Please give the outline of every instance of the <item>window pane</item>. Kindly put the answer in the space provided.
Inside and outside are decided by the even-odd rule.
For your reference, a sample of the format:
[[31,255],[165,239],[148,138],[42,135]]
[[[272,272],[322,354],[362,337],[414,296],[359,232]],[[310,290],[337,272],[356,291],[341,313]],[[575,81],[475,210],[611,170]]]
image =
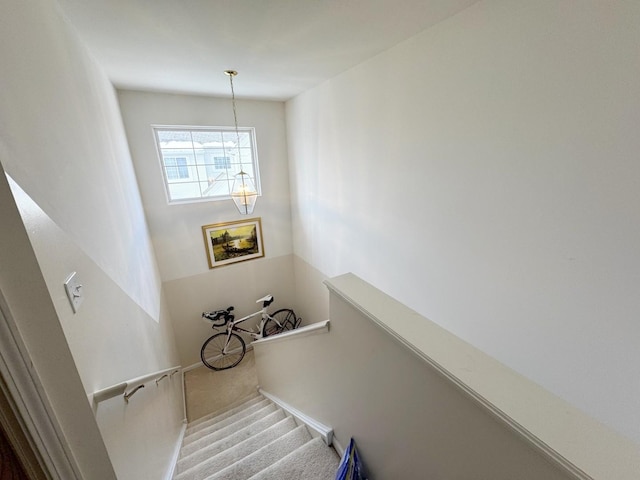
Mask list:
[[212,165],[200,165],[197,167],[198,173],[198,179],[201,181],[213,182],[217,178],[219,173],[214,169]]
[[240,163],[253,163],[253,157],[252,152],[250,148],[241,148],[240,151]]
[[206,199],[228,199],[234,178],[241,170],[253,177],[258,176],[254,150],[252,129],[244,129],[237,132],[233,128],[229,129],[204,128],[191,130],[178,128],[172,129],[155,129],[169,201]]
[[218,156],[214,157],[214,166],[216,170],[225,170],[230,168],[231,166],[231,161],[230,157],[226,156]]
[[249,132],[244,131],[240,131],[239,133],[240,147],[251,147],[251,136]]
[[200,190],[199,186],[197,182],[186,182],[182,183],[173,183],[168,185],[169,196],[171,200],[194,199],[200,198]]
[[177,131],[161,130],[157,130],[157,134],[159,142],[180,141],[191,141],[191,133],[188,131]]
[[224,149],[220,148],[206,148],[204,151],[204,162],[206,163],[213,164],[215,163],[214,159],[217,157],[223,157],[227,156]]
[[237,136],[235,131],[226,131],[228,132],[223,132],[223,140],[226,148],[237,148]]
[[230,185],[229,181],[225,178],[220,178],[211,183],[207,182],[201,182],[200,187],[202,191],[202,196],[212,197],[219,196],[226,196],[230,195]]
[[189,181],[196,174],[193,171],[194,160],[193,153],[186,150],[170,150],[163,153],[163,158],[167,181],[170,183],[178,181],[179,182]]
[[192,133],[194,143],[197,143],[204,147],[214,147],[222,145],[222,135],[220,131],[195,130]]

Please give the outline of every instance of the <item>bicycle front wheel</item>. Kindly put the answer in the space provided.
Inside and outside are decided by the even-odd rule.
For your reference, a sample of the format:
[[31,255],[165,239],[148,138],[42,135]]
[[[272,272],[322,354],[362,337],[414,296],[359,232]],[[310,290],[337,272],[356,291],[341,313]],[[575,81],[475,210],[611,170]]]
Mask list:
[[228,333],[218,333],[206,340],[201,349],[201,359],[204,365],[209,368],[215,370],[222,370],[234,367],[241,361],[245,354],[246,348],[245,341],[238,335],[232,332],[227,341]]
[[296,326],[296,317],[294,311],[291,309],[282,309],[275,312],[265,323],[263,335],[265,337],[294,329]]

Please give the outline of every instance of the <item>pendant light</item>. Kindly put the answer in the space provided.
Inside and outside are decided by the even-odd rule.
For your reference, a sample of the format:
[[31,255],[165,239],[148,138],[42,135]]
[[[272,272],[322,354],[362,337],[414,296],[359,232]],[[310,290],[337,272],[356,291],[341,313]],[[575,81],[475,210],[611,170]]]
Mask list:
[[231,192],[231,196],[241,214],[246,215],[252,214],[254,209],[258,194],[257,190],[249,175],[243,171],[241,160],[240,139],[239,135],[233,82],[233,78],[239,72],[232,70],[226,70],[224,73],[229,76],[232,96],[232,100],[236,138],[236,145],[238,152],[238,160],[240,163],[240,172],[235,175]]

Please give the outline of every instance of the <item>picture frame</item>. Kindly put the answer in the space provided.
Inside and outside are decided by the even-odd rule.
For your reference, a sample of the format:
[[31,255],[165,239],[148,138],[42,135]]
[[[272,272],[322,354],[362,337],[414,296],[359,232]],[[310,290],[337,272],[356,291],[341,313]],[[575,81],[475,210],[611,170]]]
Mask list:
[[246,220],[234,221],[205,225],[202,228],[208,262],[210,269],[253,259],[264,257],[264,252],[260,217]]

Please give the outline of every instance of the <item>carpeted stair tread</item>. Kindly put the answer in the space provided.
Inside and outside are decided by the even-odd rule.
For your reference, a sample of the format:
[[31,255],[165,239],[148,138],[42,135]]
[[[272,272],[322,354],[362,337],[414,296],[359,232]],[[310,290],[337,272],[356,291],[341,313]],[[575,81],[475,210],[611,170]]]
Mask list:
[[240,399],[223,408],[199,418],[189,423],[185,433],[188,434],[198,429],[201,424],[208,422],[213,419],[221,420],[238,412],[250,406],[263,400],[265,398],[257,392]]
[[193,478],[205,478],[237,462],[241,461],[263,447],[273,442],[299,427],[298,427],[292,417],[287,417],[281,421],[256,435],[249,438],[242,442],[215,455],[209,457],[191,467],[175,477],[176,480],[189,480]]
[[210,432],[206,429],[195,433],[196,439],[186,443],[186,437],[180,454],[181,458],[190,454],[207,445],[217,441],[238,431],[243,428],[256,422],[273,412],[277,410],[277,407],[271,403],[269,405],[247,416],[243,417],[232,423],[220,429],[213,427],[213,431]]
[[[242,480],[247,479],[268,467],[310,441],[311,436],[305,426],[302,425],[282,436],[242,459],[230,465],[211,476],[205,477],[194,476],[193,478],[206,478],[206,480]],[[276,480],[279,477],[268,477]],[[297,477],[301,479],[305,477]]]
[[228,415],[217,416],[190,428],[185,433],[185,444],[189,443],[199,438],[200,432],[207,431],[210,433],[215,430],[220,429],[235,422],[239,419],[244,417],[272,403],[267,399],[263,397],[260,401],[251,404],[241,409],[234,411]]
[[331,480],[335,478],[340,459],[333,449],[327,447],[321,438],[315,438],[280,460],[250,477],[250,480],[271,480],[275,479],[282,480]]
[[[285,413],[280,409],[274,412],[240,430],[225,437],[196,451],[191,454],[181,458],[177,463],[175,471],[176,476],[213,457],[230,450],[236,452],[243,447],[244,443],[255,439],[259,442],[266,441],[267,443],[273,440],[270,435],[278,435],[286,433],[296,427],[295,421],[290,417],[286,417]],[[254,450],[260,448],[262,445],[254,447]]]

